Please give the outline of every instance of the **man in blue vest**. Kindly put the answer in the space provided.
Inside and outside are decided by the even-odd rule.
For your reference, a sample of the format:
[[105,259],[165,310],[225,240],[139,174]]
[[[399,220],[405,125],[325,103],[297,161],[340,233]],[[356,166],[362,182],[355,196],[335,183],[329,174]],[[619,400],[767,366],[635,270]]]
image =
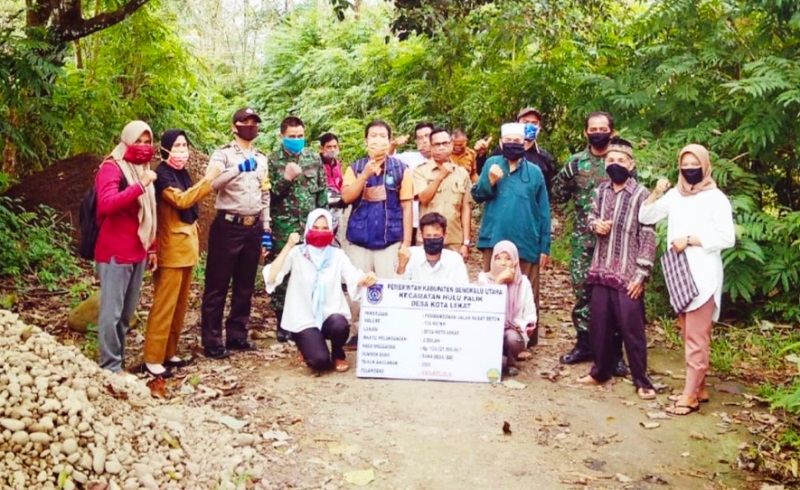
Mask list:
[[[382,121],[373,121],[367,125],[364,136],[369,155],[351,164],[344,175],[342,198],[345,202],[352,205],[352,212],[347,225],[346,238],[349,243],[347,250],[348,256],[356,267],[365,272],[374,272],[380,278],[394,278],[401,246],[406,247],[410,246],[412,230],[412,204],[414,195],[412,175],[403,162],[389,155],[392,133],[389,125]],[[355,332],[344,348],[352,350],[357,346],[357,333]]]

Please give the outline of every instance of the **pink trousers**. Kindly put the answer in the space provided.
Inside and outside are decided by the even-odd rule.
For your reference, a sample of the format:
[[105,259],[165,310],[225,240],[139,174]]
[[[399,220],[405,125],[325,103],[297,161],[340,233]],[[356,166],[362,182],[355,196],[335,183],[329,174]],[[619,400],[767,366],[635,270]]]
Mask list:
[[713,295],[700,308],[686,313],[681,313],[679,316],[685,348],[685,359],[687,367],[685,384],[683,395],[695,399],[705,384],[705,380],[709,365],[712,319],[715,308],[715,304]]

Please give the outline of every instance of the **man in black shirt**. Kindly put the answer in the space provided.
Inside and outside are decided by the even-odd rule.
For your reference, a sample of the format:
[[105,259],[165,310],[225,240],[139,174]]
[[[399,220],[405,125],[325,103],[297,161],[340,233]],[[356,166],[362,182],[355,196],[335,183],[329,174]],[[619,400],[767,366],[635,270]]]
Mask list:
[[[538,146],[537,139],[541,126],[541,114],[536,108],[528,107],[521,110],[517,116],[517,122],[525,125],[526,129],[524,146],[525,148],[525,158],[529,161],[539,166],[544,176],[548,193],[550,193],[552,182],[556,172],[556,168],[554,159],[551,154]],[[479,142],[474,149],[478,152],[477,163],[477,172],[479,175],[488,156],[502,155],[502,151],[498,145],[490,155],[486,155],[487,145],[482,145]]]

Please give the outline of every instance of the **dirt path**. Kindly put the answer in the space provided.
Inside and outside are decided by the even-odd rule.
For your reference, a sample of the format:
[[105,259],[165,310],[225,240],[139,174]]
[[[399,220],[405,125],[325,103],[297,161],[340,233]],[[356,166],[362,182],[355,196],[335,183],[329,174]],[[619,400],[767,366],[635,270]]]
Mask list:
[[[501,385],[391,380],[358,379],[353,372],[315,376],[294,360],[294,348],[265,340],[259,341],[261,352],[236,356],[225,376],[243,381],[241,391],[212,403],[219,409],[250,420],[261,430],[283,430],[294,439],[273,449],[275,466],[266,470],[268,488],[352,488],[345,478],[347,472],[372,469],[375,478],[369,487],[390,489],[539,488],[746,488],[745,476],[731,469],[740,445],[752,438],[731,412],[741,412],[744,398],[712,391],[712,401],[694,416],[651,421],[646,413],[662,412],[667,394],[660,395],[657,402],[640,402],[627,380],[616,380],[612,386],[589,388],[576,386],[573,380],[590,366],[582,365],[561,371],[553,382],[541,373],[554,373],[558,355],[569,347],[567,312],[550,309],[545,299],[544,322],[553,327],[534,352],[534,359],[522,364],[522,373],[514,380],[525,385],[521,390]],[[649,365],[654,373],[673,372],[678,379],[683,372],[681,353],[654,347]],[[545,291],[568,291],[565,273],[553,272],[545,276]],[[203,359],[197,368],[201,373],[221,366]],[[659,422],[659,428],[644,429],[642,422]],[[508,421],[512,434],[505,435],[501,427]],[[680,387],[682,381],[665,379],[673,387]]]

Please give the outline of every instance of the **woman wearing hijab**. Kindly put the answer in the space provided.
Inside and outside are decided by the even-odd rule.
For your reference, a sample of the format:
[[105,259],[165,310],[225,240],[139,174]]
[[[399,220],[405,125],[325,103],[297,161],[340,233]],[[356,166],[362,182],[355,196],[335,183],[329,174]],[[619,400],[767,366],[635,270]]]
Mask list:
[[735,245],[735,233],[730,202],[712,179],[709,153],[702,145],[690,144],[682,149],[679,155],[679,173],[677,187],[666,192],[670,185],[666,179],[659,180],[653,192],[640,209],[639,218],[642,224],[654,224],[664,218],[668,220],[667,238],[669,245],[679,254],[684,253],[698,293],[678,316],[684,340],[687,369],[684,391],[679,395],[669,398],[676,403],[666,411],[673,415],[687,415],[699,410],[699,403],[709,401],[705,380],[709,364],[712,323],[719,318],[723,280],[723,265],[720,252]]
[[161,139],[161,153],[162,161],[156,170],[157,178],[155,185],[157,200],[157,237],[158,241],[157,254],[159,267],[154,274],[154,300],[148,319],[144,349],[144,371],[154,376],[168,378],[173,375],[169,368],[181,368],[190,362],[177,357],[177,349],[187,307],[193,269],[199,259],[199,243],[197,221],[199,214],[198,202],[212,192],[211,182],[220,172],[219,166],[209,165],[206,175],[195,185],[185,167],[189,159],[189,142],[186,133],[179,129],[170,129],[164,133]]
[[507,286],[505,325],[504,335],[503,360],[504,372],[509,376],[516,376],[519,372],[516,363],[518,359],[530,358],[530,353],[525,357],[524,349],[528,342],[530,337],[537,335],[536,329],[537,315],[531,285],[527,277],[522,274],[519,263],[519,256],[517,248],[511,241],[505,240],[499,242],[493,247],[489,273],[479,273],[478,284],[503,284]]
[[123,128],[120,142],[101,165],[96,177],[98,236],[95,251],[95,256],[101,287],[100,309],[98,323],[98,336],[100,351],[100,366],[113,372],[121,372],[123,368],[125,335],[139,299],[144,269],[148,263],[152,269],[156,269],[156,201],[153,183],[157,175],[148,167],[153,156],[153,133],[149,126],[141,121],[132,121]]
[[[288,274],[289,280],[286,297],[286,305],[280,326],[291,333],[300,353],[300,358],[314,371],[334,369],[340,373],[349,369],[343,347],[349,334],[350,310],[341,286],[344,281],[349,291],[356,292],[358,286],[370,286],[376,283],[375,273],[366,274],[354,267],[341,249],[331,246],[334,237],[331,214],[325,209],[314,209],[308,216],[304,235],[305,243],[297,246],[301,239],[297,233],[291,234],[287,243],[273,263],[264,267],[263,272],[267,293],[271,294]],[[331,340],[331,351],[327,348],[326,340]]]

